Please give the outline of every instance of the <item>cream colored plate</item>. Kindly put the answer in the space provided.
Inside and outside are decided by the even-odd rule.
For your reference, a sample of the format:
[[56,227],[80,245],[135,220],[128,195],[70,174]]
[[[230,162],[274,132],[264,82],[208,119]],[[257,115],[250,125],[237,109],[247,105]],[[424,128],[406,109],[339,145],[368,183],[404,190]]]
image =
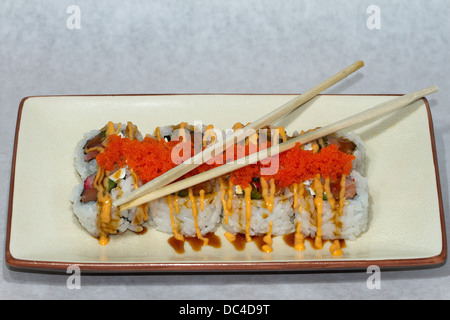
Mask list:
[[[370,190],[371,218],[369,231],[355,241],[348,241],[342,257],[330,256],[328,243],[323,250],[313,250],[308,243],[306,251],[298,252],[286,245],[281,236],[274,238],[273,253],[262,253],[253,243],[249,243],[244,251],[237,251],[223,236],[223,230],[219,229],[215,234],[221,238],[221,248],[204,247],[199,251],[193,251],[186,242],[186,253],[178,255],[166,241],[170,236],[151,229],[144,236],[128,232],[121,236],[112,236],[109,244],[104,247],[82,229],[71,211],[70,196],[73,187],[80,182],[73,165],[73,149],[85,132],[102,127],[109,121],[135,123],[143,134],[152,132],[156,126],[198,121],[223,129],[230,128],[237,121],[244,123],[250,122],[294,97],[289,95],[121,95],[117,96],[74,96],[30,97],[22,101],[17,127],[15,158],[13,165],[6,254],[8,264],[12,267],[46,269],[63,269],[72,264],[79,264],[84,270],[99,271],[220,270],[265,270],[339,268],[356,268],[376,264],[390,267],[442,264],[446,256],[445,235],[438,174],[435,165],[434,140],[429,110],[426,100],[421,100],[406,109],[363,126],[352,128],[367,144],[367,176]],[[285,126],[288,132],[323,126],[393,98],[385,95],[321,95],[278,123]]]

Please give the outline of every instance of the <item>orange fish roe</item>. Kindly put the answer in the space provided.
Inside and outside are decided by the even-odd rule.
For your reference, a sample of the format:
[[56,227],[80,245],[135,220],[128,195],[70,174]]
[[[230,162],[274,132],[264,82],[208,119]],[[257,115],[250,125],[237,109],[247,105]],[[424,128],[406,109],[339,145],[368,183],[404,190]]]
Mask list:
[[241,186],[243,188],[247,187],[254,177],[259,177],[260,175],[261,170],[260,163],[256,164],[252,164],[237,170],[231,173],[231,175],[230,179],[232,184]]
[[[251,182],[253,177],[260,177],[261,166],[263,166],[259,161],[258,163],[249,165],[235,171],[231,173],[230,179],[233,185],[241,185],[244,189]],[[236,160],[242,156],[247,156],[253,153],[258,152],[267,148],[270,148],[271,144],[270,142],[266,142],[266,144],[262,146],[257,146],[249,142],[246,146],[238,145],[234,145],[234,154],[231,155],[235,157],[230,156],[228,151],[224,157],[228,162]]]
[[[352,160],[356,157],[342,152],[338,150],[338,146],[333,144],[321,149],[318,153],[301,149],[299,143],[297,146],[285,152],[279,154],[279,158],[278,171],[272,176],[263,176],[267,180],[274,178],[277,186],[281,188],[286,187],[294,183],[299,183],[313,178],[318,174],[325,178],[329,177],[333,181],[343,174],[349,175],[352,167]],[[259,162],[258,164],[250,165],[235,171],[231,175],[231,183],[245,187],[252,181],[252,178],[260,178],[261,167],[270,166],[270,164],[263,165]]]
[[[133,140],[116,135],[111,135],[104,151],[96,157],[98,165],[107,171],[111,171],[115,169],[126,165],[134,171],[142,182],[146,183],[152,180],[175,167],[180,163],[190,158],[194,153],[194,144],[186,142],[158,140],[149,137],[145,137],[143,141]],[[219,165],[214,163],[210,165],[205,162],[178,180],[201,173]],[[190,150],[191,154],[183,154],[185,150]],[[172,153],[174,153],[174,159],[172,159]]]
[[111,135],[107,145],[103,153],[99,154],[96,159],[98,164],[107,171],[113,170],[118,167],[122,167],[127,164],[136,174],[145,183],[161,175],[176,166],[171,160],[171,155],[172,149],[179,143],[176,141],[167,142],[164,140],[160,141],[147,137],[141,142],[137,140],[132,140],[115,135]]
[[[172,152],[177,153],[183,161],[190,157],[190,155],[180,155],[183,146],[177,141],[158,140],[147,137],[141,142],[137,140],[132,140],[116,135],[111,135],[104,152],[97,156],[97,162],[106,172],[127,165],[135,172],[144,184],[178,165],[172,161]],[[315,153],[301,149],[299,145],[279,155],[278,171],[273,176],[264,176],[267,180],[273,177],[277,185],[281,188],[313,178],[318,174],[325,178],[329,177],[333,181],[343,174],[349,175],[352,167],[352,161],[355,157],[338,150],[338,146],[333,144],[323,148],[319,152]],[[244,188],[255,178],[260,178],[261,167],[270,167],[270,163],[263,164],[259,162],[234,171],[230,175],[231,182]],[[262,149],[250,144],[245,145],[234,145],[234,152],[227,151],[223,155],[219,155],[217,159],[223,156],[223,164]],[[211,163],[204,163],[185,175],[181,179],[201,173],[221,165],[219,161]],[[192,143],[191,148],[192,155],[194,150]],[[184,149],[189,149],[189,146],[184,146]]]

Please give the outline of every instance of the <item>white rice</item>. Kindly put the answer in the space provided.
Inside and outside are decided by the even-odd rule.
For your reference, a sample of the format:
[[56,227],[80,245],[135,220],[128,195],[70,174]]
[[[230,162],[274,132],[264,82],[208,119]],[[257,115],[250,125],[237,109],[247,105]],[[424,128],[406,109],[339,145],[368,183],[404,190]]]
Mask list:
[[72,192],[71,199],[73,212],[78,219],[82,227],[88,231],[92,236],[97,237],[100,235],[100,229],[98,223],[98,209],[97,202],[93,201],[85,203],[81,202],[81,195],[83,191],[84,187],[84,183],[81,183],[75,187]]
[[[209,194],[205,194],[202,211],[201,206],[201,200],[199,196],[195,196],[195,204],[197,207],[197,221],[200,232],[203,236],[208,233],[215,232],[220,223],[222,216],[222,193],[219,189],[218,183],[213,183],[214,187],[214,191]],[[173,203],[172,212],[175,225],[176,231],[185,236],[192,237],[196,237],[197,230],[193,213],[191,200],[187,197],[178,197],[177,200],[179,211],[178,213]],[[150,225],[160,231],[172,234],[173,232],[168,196],[149,202],[150,217],[149,222]]]
[[[74,188],[71,196],[72,208],[75,215],[83,228],[85,228],[89,233],[95,237],[99,237],[101,232],[99,214],[99,207],[96,201],[92,201],[85,203],[81,202],[81,197],[84,187],[84,181]],[[141,232],[143,229],[144,220],[135,218],[140,209],[136,207],[119,212],[118,208],[113,206],[111,209],[112,220],[120,219],[117,229],[117,233],[122,233],[128,230],[135,232]],[[124,178],[117,181],[117,186],[111,190],[111,195],[112,201],[114,201],[134,190],[134,179],[128,169],[124,168],[126,170],[126,174]]]
[[87,163],[84,159],[85,155],[84,151],[84,147],[88,141],[99,134],[101,130],[93,130],[84,134],[83,138],[77,145],[74,152],[74,157],[75,167],[82,180],[93,174],[97,171],[97,163],[95,159],[93,159]]
[[[222,210],[221,191],[205,195],[204,210],[201,210],[201,201],[200,197],[196,196],[195,201],[198,210],[197,219],[198,227],[202,236],[215,231],[220,224]],[[177,213],[174,206],[172,210],[176,231],[185,236],[194,237],[197,235],[194,216],[193,217],[192,203],[188,197],[178,197],[178,204],[179,212]],[[166,197],[149,202],[150,215],[149,224],[153,227],[160,231],[171,234],[173,233],[169,203]]]
[[[336,218],[337,210],[332,210],[330,203],[326,200],[323,201],[322,222],[321,226],[322,232],[322,238],[326,240],[343,239],[355,240],[361,233],[367,231],[369,220],[367,180],[354,169],[349,176],[355,180],[357,195],[352,199],[345,200],[342,216]],[[317,233],[317,211],[315,207],[313,198],[310,194],[298,201],[301,206],[301,210],[300,214],[296,209],[295,216],[295,223],[300,222],[302,234],[307,237],[315,237]],[[342,228],[336,227],[336,219],[342,223]]]
[[[249,235],[252,236],[267,234],[270,230],[270,222],[272,222],[272,235],[283,235],[294,231],[294,225],[293,221],[294,213],[292,208],[293,198],[291,197],[292,193],[286,193],[285,195],[276,197],[274,199],[272,212],[270,212],[264,200],[252,200]],[[244,198],[233,194],[232,206],[234,207],[228,216],[228,221],[223,220],[222,225],[224,229],[234,234],[245,234],[246,232],[247,221],[246,216],[246,204]]]

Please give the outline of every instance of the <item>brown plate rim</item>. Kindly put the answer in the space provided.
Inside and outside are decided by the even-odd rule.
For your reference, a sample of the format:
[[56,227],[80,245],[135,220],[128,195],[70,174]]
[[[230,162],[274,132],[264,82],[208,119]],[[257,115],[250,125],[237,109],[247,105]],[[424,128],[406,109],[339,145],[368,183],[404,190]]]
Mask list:
[[[82,272],[105,273],[129,273],[158,272],[197,272],[201,271],[220,272],[292,271],[337,271],[365,269],[372,265],[385,269],[399,270],[413,268],[439,267],[445,264],[447,259],[447,246],[444,213],[435,139],[431,110],[427,99],[422,97],[427,111],[435,172],[439,206],[442,241],[442,250],[438,255],[424,258],[406,259],[360,260],[293,261],[281,262],[226,262],[178,263],[160,262],[138,263],[82,263],[28,260],[15,258],[10,252],[10,243],[15,174],[18,140],[22,113],[25,101],[32,98],[53,97],[83,97],[132,96],[164,96],[171,95],[175,96],[186,95],[273,95],[295,95],[295,93],[281,94],[244,94],[222,93],[194,94],[190,93],[182,94],[97,94],[75,95],[55,95],[29,96],[22,99],[18,108],[11,171],[5,251],[5,260],[8,267],[14,270],[29,271],[62,272],[67,270],[70,266],[77,265]],[[320,94],[324,95],[347,96],[399,96],[403,94]]]

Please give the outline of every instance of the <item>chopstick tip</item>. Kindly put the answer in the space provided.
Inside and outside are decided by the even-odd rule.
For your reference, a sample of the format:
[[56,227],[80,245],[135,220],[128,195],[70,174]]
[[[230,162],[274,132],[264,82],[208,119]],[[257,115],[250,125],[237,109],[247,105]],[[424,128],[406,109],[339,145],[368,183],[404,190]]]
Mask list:
[[434,85],[430,87],[431,91],[431,93],[435,93],[439,91],[439,87],[436,85]]

